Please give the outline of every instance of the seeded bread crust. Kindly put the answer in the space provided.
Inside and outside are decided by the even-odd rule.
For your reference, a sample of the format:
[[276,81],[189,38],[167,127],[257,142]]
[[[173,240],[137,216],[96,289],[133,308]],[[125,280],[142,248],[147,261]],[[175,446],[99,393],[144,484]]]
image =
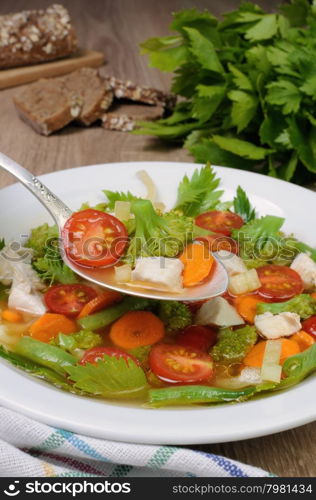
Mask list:
[[162,105],[150,106],[144,104],[124,103],[120,103],[116,102],[110,109],[110,111],[104,114],[102,118],[102,125],[104,129],[126,132],[133,130],[136,126],[137,121],[153,121],[163,117],[165,109]]
[[115,98],[120,99],[129,99],[133,101],[145,103],[151,105],[161,105],[168,109],[172,109],[176,103],[176,96],[172,94],[163,92],[162,91],[144,86],[139,86],[128,80],[126,81],[120,80],[112,76],[108,76],[104,78],[108,82],[114,93]]
[[53,132],[62,128],[74,120],[85,125],[89,125],[101,117],[111,104],[113,99],[113,92],[99,75],[97,69],[87,68],[81,68],[81,69],[62,77],[47,79],[43,79],[29,85],[13,98],[19,116],[37,132],[43,135],[49,135]]
[[71,55],[77,50],[77,38],[67,10],[61,5],[55,4],[44,10],[32,10],[0,16],[0,68],[7,68],[38,63],[53,60]]
[[82,109],[76,121],[84,125],[89,126],[97,120],[101,118],[104,112],[111,106],[113,99],[113,92],[108,83],[99,75],[99,71],[97,69],[89,68],[82,68],[64,77],[62,77],[65,83],[65,87],[73,97],[75,99],[82,103]]

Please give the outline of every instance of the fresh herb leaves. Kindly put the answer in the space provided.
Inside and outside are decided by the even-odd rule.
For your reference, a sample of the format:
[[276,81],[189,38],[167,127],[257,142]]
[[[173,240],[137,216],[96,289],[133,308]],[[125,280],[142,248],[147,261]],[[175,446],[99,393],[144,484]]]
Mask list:
[[165,71],[174,71],[172,91],[183,98],[170,117],[151,123],[141,123],[134,133],[155,135],[167,140],[180,139],[200,164],[209,161],[214,164],[259,171],[289,181],[304,183],[313,179],[316,171],[315,151],[316,147],[316,11],[314,3],[306,0],[293,0],[275,13],[265,13],[261,8],[250,2],[244,3],[236,10],[225,15],[222,22],[216,20],[209,11],[199,12],[195,9],[183,10],[174,14],[170,29],[175,33],[171,36],[149,39],[141,44],[142,53],[148,54],[151,65]]
[[254,219],[255,219],[256,215],[255,209],[251,206],[250,202],[244,190],[239,186],[238,186],[234,200],[233,199],[234,212],[240,215],[244,220],[247,223]]
[[120,201],[131,202],[140,199],[134,195],[130,192],[129,191],[126,193],[122,192],[118,192],[107,190],[103,190],[103,192],[107,198],[108,199],[108,203],[107,208],[110,210],[114,210],[116,201]]
[[215,207],[223,193],[223,190],[217,190],[220,183],[220,179],[216,177],[216,175],[209,163],[205,167],[195,170],[191,178],[185,175],[178,188],[178,192],[175,210],[181,210],[184,215],[194,217]]
[[91,394],[109,397],[131,397],[134,393],[136,394],[146,388],[147,382],[145,374],[141,367],[137,365],[134,361],[116,357],[104,355],[104,360],[99,360],[97,364],[91,364],[71,366],[67,367],[67,371],[71,379],[74,383],[75,388]]

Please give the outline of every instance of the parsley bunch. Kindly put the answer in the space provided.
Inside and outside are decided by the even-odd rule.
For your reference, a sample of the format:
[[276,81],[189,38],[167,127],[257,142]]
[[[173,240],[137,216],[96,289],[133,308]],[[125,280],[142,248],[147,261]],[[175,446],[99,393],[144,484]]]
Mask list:
[[142,52],[149,55],[150,65],[165,71],[174,72],[172,91],[182,98],[170,117],[151,123],[141,123],[135,133],[155,135],[164,139],[185,141],[185,146],[198,161],[257,171],[301,184],[315,178],[316,166],[316,1],[292,0],[291,4],[286,4],[276,13],[267,13],[253,3],[244,3],[236,10],[225,15],[223,21],[219,21],[207,11],[183,10],[174,14],[170,29],[176,34],[160,38],[152,38],[141,44]]

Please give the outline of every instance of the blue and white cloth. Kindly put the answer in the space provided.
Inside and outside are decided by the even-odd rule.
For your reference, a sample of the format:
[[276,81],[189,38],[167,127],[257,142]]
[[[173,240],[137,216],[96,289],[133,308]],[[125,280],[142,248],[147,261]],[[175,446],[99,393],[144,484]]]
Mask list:
[[19,477],[160,477],[267,477],[273,475],[261,469],[213,454],[172,446],[141,445],[97,439],[50,427],[8,409],[0,407],[0,477]]

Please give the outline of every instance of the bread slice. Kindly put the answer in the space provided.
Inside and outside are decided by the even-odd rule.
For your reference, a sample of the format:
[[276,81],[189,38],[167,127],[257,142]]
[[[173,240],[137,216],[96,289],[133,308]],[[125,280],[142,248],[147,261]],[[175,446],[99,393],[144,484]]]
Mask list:
[[82,68],[64,77],[65,87],[72,97],[82,103],[82,108],[77,120],[79,122],[87,126],[100,119],[103,114],[110,106],[113,100],[113,92],[107,82],[99,76],[98,70],[91,68]]
[[126,102],[122,100],[121,102],[115,101],[109,111],[102,116],[102,124],[105,129],[122,131],[125,132],[130,131],[134,129],[137,121],[153,121],[163,117],[165,109],[162,105],[156,105],[136,104],[132,102]]
[[176,96],[172,94],[163,92],[153,88],[137,85],[128,80],[126,81],[120,80],[112,76],[107,76],[105,78],[113,92],[116,99],[126,99],[151,105],[159,105],[172,110],[176,103]]
[[14,102],[20,117],[38,133],[46,136],[57,130],[61,129],[72,121],[81,113],[81,104],[64,91],[64,83],[62,79],[42,79],[28,86],[18,95],[14,97]]
[[14,97],[14,102],[20,116],[25,121],[37,132],[44,135],[49,135],[53,132],[58,130],[75,120],[85,125],[89,125],[101,117],[111,104],[113,99],[113,93],[109,86],[99,75],[97,69],[87,68],[82,68],[70,74],[59,78],[43,79],[29,85],[21,92]]

